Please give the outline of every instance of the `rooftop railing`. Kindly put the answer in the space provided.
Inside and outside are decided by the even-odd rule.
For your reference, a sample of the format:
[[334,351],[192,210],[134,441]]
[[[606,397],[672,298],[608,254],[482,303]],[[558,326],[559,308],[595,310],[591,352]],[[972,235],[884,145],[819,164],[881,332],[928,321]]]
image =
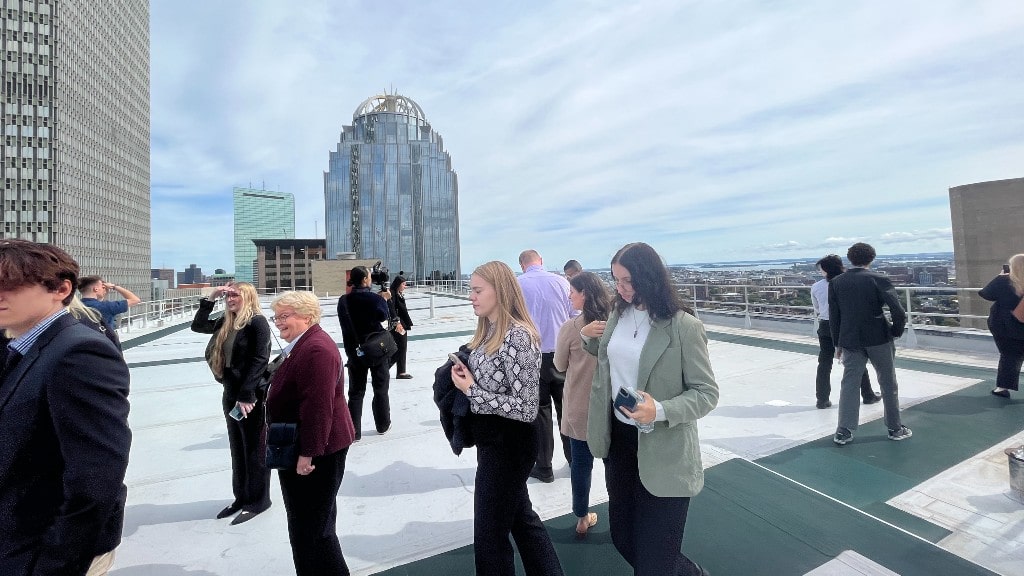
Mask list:
[[[743,326],[749,328],[761,320],[804,323],[806,328],[797,331],[813,334],[816,320],[811,302],[810,285],[772,286],[745,284],[675,283],[676,287],[686,304],[695,310],[697,316],[722,316],[741,321]],[[960,313],[959,298],[965,293],[978,293],[979,288],[896,286],[902,305],[908,316],[908,332],[902,341],[905,346],[917,347],[916,331],[925,328],[955,332],[979,332],[977,326],[983,327],[985,316]],[[419,286],[423,290],[455,295],[468,295],[468,281],[437,282],[430,286]]]

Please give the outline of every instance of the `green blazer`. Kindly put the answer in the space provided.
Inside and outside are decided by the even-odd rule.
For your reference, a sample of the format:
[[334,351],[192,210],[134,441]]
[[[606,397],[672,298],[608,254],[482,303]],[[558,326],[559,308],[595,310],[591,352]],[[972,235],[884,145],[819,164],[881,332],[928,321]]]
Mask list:
[[[688,497],[696,495],[702,489],[704,480],[696,421],[717,407],[719,392],[709,360],[706,335],[702,323],[690,314],[680,311],[670,320],[655,320],[641,353],[636,390],[646,392],[662,404],[667,420],[655,422],[655,431],[646,434],[638,432],[638,468],[641,482],[651,494],[661,497]],[[601,339],[584,339],[583,348],[598,358],[597,367],[592,384],[588,425],[588,445],[595,457],[607,458],[610,441],[611,417],[611,387],[607,344],[619,319],[618,311],[612,311]]]

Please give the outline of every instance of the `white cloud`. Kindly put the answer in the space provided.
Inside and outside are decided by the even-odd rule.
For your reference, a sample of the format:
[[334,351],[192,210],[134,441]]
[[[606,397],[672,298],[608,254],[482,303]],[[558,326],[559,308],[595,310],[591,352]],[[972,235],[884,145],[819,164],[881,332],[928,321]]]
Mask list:
[[[1024,3],[900,2],[880,11],[873,3],[816,4],[592,1],[564,3],[407,2],[381,15],[356,2],[256,3],[182,1],[154,3],[152,8],[153,156],[154,201],[188,197],[193,211],[223,210],[232,186],[254,184],[295,194],[298,235],[323,234],[323,172],[340,131],[362,99],[392,88],[418,102],[443,138],[459,176],[463,269],[494,258],[512,262],[523,247],[536,247],[550,264],[576,257],[589,267],[604,267],[617,248],[628,241],[647,240],[670,261],[702,261],[817,254],[866,238],[882,253],[904,247],[950,251],[949,224],[948,187],[971,182],[1021,176],[1024,88]],[[188,213],[154,209],[154,260],[171,259],[160,240],[193,228]],[[224,240],[193,245],[190,257],[172,264],[231,262],[230,201]]]

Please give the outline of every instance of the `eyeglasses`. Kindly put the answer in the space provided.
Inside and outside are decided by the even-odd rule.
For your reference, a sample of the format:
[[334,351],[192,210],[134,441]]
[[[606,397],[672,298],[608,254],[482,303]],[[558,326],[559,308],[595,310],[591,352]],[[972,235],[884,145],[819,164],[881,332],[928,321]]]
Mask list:
[[269,319],[273,322],[276,323],[280,322],[284,322],[291,317],[297,315],[294,313],[287,313],[273,316]]
[[632,286],[631,279],[627,278],[614,278],[614,283],[615,281],[616,286],[630,287]]
[[226,294],[226,298],[237,298],[241,297],[240,293],[235,292],[233,293],[228,293]]

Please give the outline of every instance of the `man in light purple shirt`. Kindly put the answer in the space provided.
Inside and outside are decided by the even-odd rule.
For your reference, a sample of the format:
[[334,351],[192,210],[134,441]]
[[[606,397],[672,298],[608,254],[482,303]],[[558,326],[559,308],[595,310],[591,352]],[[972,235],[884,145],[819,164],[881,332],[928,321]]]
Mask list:
[[[523,272],[518,278],[530,316],[540,333],[542,358],[540,377],[540,406],[535,424],[538,430],[538,457],[530,476],[545,482],[554,482],[552,459],[554,444],[552,426],[552,402],[556,409],[559,428],[562,417],[562,404],[564,381],[555,371],[553,361],[556,339],[561,326],[574,314],[569,298],[570,285],[564,277],[544,270],[542,257],[536,250],[526,250],[519,255],[519,262]],[[568,437],[560,435],[564,454],[567,462],[571,460]]]

